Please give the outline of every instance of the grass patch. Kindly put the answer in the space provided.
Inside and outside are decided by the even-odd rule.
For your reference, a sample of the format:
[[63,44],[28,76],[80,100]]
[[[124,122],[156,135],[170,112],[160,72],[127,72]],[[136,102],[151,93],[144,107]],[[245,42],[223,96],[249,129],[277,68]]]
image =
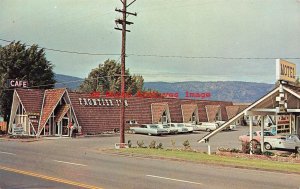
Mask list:
[[237,157],[231,157],[215,155],[210,155],[203,153],[186,151],[172,150],[159,149],[137,148],[130,148],[128,149],[122,149],[121,152],[131,153],[136,154],[142,154],[148,156],[155,156],[169,158],[175,158],[183,160],[191,161],[195,162],[215,164],[222,165],[235,166],[249,168],[269,170],[278,171],[292,172],[296,173],[300,173],[300,164],[296,163],[283,162],[264,160],[256,159],[252,159]]

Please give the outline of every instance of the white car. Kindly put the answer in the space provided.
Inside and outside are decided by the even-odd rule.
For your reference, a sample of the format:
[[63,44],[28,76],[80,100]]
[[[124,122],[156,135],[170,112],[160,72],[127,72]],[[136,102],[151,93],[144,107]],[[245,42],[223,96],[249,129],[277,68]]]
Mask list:
[[142,134],[155,135],[159,135],[168,134],[168,131],[166,129],[162,129],[157,126],[158,125],[152,124],[145,124],[141,125],[137,127],[130,127],[130,129],[131,133],[135,134],[136,133]]
[[185,126],[190,130],[196,131],[200,131],[200,129],[199,125],[192,123],[185,123]]
[[206,131],[209,132],[217,129],[218,127],[219,129],[219,124],[215,122],[201,122],[199,125],[200,130]]
[[287,135],[277,138],[265,138],[264,141],[264,145],[266,150],[277,149],[283,149],[294,150],[299,153],[300,153],[300,140],[298,135]]
[[185,133],[192,132],[193,130],[193,128],[189,127],[191,128],[186,127],[183,123],[169,123],[168,125],[172,128],[174,128],[178,130],[178,133]]
[[[236,125],[232,124],[228,126],[224,129],[222,130],[232,130],[236,129]],[[221,126],[227,121],[216,121],[216,123],[220,126]]]
[[178,133],[178,129],[176,128],[172,128],[167,124],[155,124],[159,127],[158,128],[167,130],[168,132],[168,134],[177,134]]

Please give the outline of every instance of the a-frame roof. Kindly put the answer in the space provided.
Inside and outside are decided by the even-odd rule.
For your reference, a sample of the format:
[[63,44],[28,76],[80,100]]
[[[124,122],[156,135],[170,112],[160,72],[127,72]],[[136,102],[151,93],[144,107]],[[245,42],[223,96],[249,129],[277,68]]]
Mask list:
[[16,91],[20,101],[22,104],[24,108],[27,113],[40,113],[43,101],[43,98],[44,90],[38,89],[16,89]]
[[197,109],[197,104],[182,104],[181,106],[182,110],[183,122],[185,123],[189,122],[193,114]]
[[226,106],[226,111],[228,118],[229,119],[230,119],[239,113],[240,109],[240,107],[238,106],[233,106],[235,105],[231,106]]
[[220,105],[207,105],[205,106],[206,110],[207,116],[209,122],[212,122],[216,120],[216,116],[217,114],[220,110]]
[[40,119],[39,127],[39,131],[40,133],[43,127],[44,127],[50,116],[61,99],[63,95],[66,91],[66,89],[49,89],[51,90],[46,90],[44,94],[43,104],[42,111]]
[[151,104],[152,116],[152,121],[153,123],[157,123],[159,122],[162,115],[164,111],[168,110],[168,104],[166,103],[153,103]]

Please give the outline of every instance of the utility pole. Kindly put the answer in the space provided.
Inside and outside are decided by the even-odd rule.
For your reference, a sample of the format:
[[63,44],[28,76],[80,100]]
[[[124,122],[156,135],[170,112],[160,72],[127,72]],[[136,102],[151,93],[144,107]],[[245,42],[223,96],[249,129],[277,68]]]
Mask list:
[[[126,29],[126,25],[130,25],[134,23],[132,22],[126,21],[127,15],[130,15],[137,16],[137,13],[133,13],[127,12],[127,8],[137,0],[134,0],[130,3],[127,6],[127,0],[119,0],[121,1],[123,5],[123,9],[121,10],[116,8],[115,11],[122,13],[122,19],[116,19],[115,22],[117,26],[117,27],[114,28],[117,30],[121,30],[122,32],[122,40],[121,59],[121,100],[122,98],[121,107],[120,126],[120,143],[125,143],[125,95],[125,67],[126,47],[126,32],[130,32],[131,31]],[[119,23],[122,27],[123,28],[119,28],[118,25]]]

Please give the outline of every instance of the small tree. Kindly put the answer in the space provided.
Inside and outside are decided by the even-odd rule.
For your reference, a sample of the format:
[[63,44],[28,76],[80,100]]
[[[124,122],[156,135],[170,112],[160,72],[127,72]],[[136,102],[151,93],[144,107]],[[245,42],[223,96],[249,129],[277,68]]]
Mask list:
[[[91,71],[88,76],[80,86],[78,91],[85,92],[99,91],[104,94],[107,92],[120,93],[121,91],[121,65],[114,60],[106,60],[103,64],[99,64],[99,66]],[[144,80],[142,76],[136,75],[130,75],[129,70],[128,68],[125,72],[126,77],[125,78],[125,90],[127,94],[131,94],[133,95],[137,93],[138,91],[142,91],[143,90]]]

